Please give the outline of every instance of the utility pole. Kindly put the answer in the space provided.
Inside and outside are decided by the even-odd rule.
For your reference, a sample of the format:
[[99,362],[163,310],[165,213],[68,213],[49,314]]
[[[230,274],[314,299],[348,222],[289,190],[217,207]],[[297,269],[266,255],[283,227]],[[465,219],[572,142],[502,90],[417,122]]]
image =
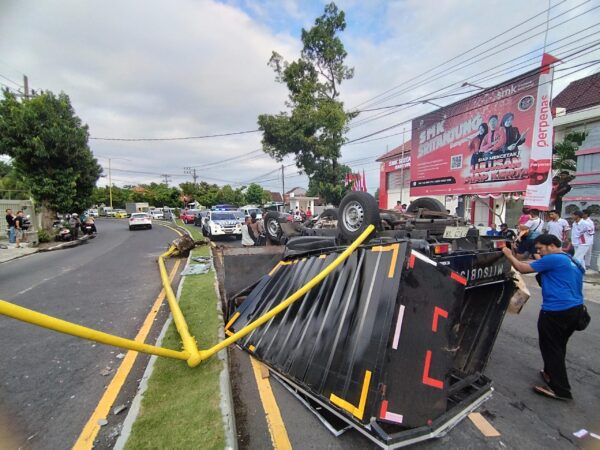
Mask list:
[[24,95],[27,100],[30,96],[29,85],[28,81],[28,77],[25,75],[23,75],[24,91]]
[[112,189],[111,167],[111,158],[108,158],[108,165],[109,185],[109,201],[110,207],[112,210],[113,206]]
[[199,178],[196,172],[196,168],[188,167],[184,167],[184,173],[192,176],[195,188],[197,188],[197,179]]
[[285,167],[282,163],[281,167],[281,171],[282,187],[282,194],[283,208],[285,211],[285,189],[284,170]]
[[162,174],[160,175],[163,179],[164,177],[164,183],[168,188],[168,184],[171,179],[170,175],[168,174]]

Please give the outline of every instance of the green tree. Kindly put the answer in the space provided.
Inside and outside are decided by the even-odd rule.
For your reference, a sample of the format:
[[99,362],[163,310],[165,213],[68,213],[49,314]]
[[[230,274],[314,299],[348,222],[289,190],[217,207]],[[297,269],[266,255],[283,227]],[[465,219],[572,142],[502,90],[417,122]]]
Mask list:
[[247,188],[245,194],[245,203],[252,204],[261,205],[270,200],[270,195],[263,188],[263,187],[256,183],[251,183]]
[[563,141],[555,144],[553,150],[553,169],[564,171],[576,171],[576,151],[585,139],[587,133],[583,132],[573,132],[566,135]]
[[324,14],[315,20],[314,26],[308,30],[303,29],[301,38],[303,45],[300,59],[287,63],[279,53],[273,52],[269,64],[276,72],[276,81],[285,84],[290,92],[286,104],[291,111],[273,115],[263,114],[258,117],[259,128],[263,131],[262,145],[264,151],[280,162],[286,155],[294,155],[297,167],[302,169],[313,183],[312,188],[329,203],[338,204],[347,189],[343,184],[344,172],[338,163],[348,127],[348,122],[357,114],[344,111],[344,103],[338,100],[340,83],[344,80],[353,78],[354,70],[343,64],[347,54],[338,33],[344,30],[346,25],[344,12],[339,10],[334,2],[325,6]]
[[220,189],[216,184],[210,184],[204,181],[199,183],[197,197],[194,199],[206,207],[210,207],[218,203],[216,199],[218,193]]
[[245,197],[243,192],[243,188],[234,189],[229,185],[225,185],[220,188],[214,198],[215,204],[225,204],[225,203],[237,205],[239,206],[244,204],[245,200]]
[[18,176],[12,164],[8,162],[0,161],[0,198],[15,199],[26,199],[30,198],[30,192],[26,183],[22,177]]
[[0,153],[11,156],[17,174],[26,181],[33,197],[42,207],[44,228],[49,228],[56,211],[68,212],[81,211],[91,204],[94,186],[102,171],[88,146],[88,129],[75,114],[68,96],[62,93],[57,96],[50,92],[45,92],[28,100],[20,101],[10,93],[4,90],[4,98],[0,102]]

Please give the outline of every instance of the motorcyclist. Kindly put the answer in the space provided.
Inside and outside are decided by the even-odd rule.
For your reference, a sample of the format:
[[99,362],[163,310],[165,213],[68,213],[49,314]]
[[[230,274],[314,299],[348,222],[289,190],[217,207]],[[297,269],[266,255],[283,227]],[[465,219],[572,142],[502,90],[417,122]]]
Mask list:
[[81,227],[84,234],[93,234],[97,233],[97,231],[94,220],[92,216],[88,216],[85,220],[84,224]]

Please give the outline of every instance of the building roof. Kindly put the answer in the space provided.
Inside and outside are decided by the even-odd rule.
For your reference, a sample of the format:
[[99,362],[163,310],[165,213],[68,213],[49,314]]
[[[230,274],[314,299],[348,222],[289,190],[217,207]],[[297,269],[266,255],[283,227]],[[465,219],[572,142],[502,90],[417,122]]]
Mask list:
[[283,202],[283,197],[282,199],[281,193],[278,192],[268,191],[270,195],[271,201],[280,203]]
[[383,155],[377,158],[376,161],[383,162],[393,158],[397,156],[401,156],[403,152],[406,155],[411,149],[411,141],[408,141],[389,151]]
[[589,76],[572,82],[553,99],[552,103],[552,107],[565,108],[567,113],[569,113],[599,105],[600,105],[600,72]]

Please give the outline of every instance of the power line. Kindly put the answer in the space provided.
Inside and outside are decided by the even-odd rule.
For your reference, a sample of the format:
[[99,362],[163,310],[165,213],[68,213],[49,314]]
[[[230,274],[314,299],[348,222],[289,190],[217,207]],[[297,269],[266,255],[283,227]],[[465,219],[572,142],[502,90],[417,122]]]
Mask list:
[[0,73],[0,78],[4,78],[3,79],[8,81],[12,83],[20,89],[22,86],[22,85],[16,82],[10,78],[7,77],[1,74]]
[[[364,139],[368,138],[381,133],[405,124],[411,123],[413,118],[397,123],[393,125],[366,135],[349,141],[344,144],[345,145]],[[477,106],[477,107],[462,111],[456,114],[447,116],[447,119],[461,115],[491,104],[496,102],[496,99],[491,101]],[[586,69],[592,65],[581,69],[578,69],[555,79],[538,85],[546,84],[571,75]],[[520,79],[525,78],[531,75],[531,70],[530,72],[519,77],[515,80],[506,80],[513,82],[517,81]],[[503,98],[509,98],[520,94],[516,93]],[[468,99],[468,98],[455,103],[457,104],[462,103]],[[446,105],[441,108],[443,108],[450,105]],[[599,63],[595,63],[594,65]]]
[[[429,78],[423,80],[423,76],[431,73],[453,61],[454,61],[476,49],[481,47],[510,32],[518,28],[522,25],[544,14],[548,10],[544,10],[528,19],[500,33],[478,45],[450,59],[407,80],[377,96],[358,105],[359,106],[368,103],[372,103],[380,97],[408,84],[413,81],[420,80],[416,85],[421,85],[425,81],[429,80]],[[530,32],[541,26],[544,26],[546,21],[503,41],[498,44],[494,44],[494,46],[476,54],[450,67],[450,69],[454,68],[485,54],[506,43],[510,43],[514,46],[513,40]],[[592,0],[585,0],[585,1],[551,18],[550,21],[554,20],[590,2]],[[597,6],[589,10],[571,18],[566,21],[549,28],[555,28],[588,12],[599,7]],[[406,89],[401,92],[390,95],[382,99],[375,101],[375,103],[380,103],[405,92]],[[434,75],[434,76],[446,75],[448,68]],[[554,8],[565,2],[564,0],[550,8]],[[526,38],[526,41],[538,35],[539,33]],[[415,88],[412,85],[410,89]]]
[[205,139],[209,138],[222,137],[254,133],[261,131],[262,130],[257,129],[255,130],[251,130],[235,132],[217,134],[196,136],[176,137],[168,138],[122,138],[100,137],[90,137],[91,140],[110,141],[139,142],[137,141],[169,141],[190,140]]

